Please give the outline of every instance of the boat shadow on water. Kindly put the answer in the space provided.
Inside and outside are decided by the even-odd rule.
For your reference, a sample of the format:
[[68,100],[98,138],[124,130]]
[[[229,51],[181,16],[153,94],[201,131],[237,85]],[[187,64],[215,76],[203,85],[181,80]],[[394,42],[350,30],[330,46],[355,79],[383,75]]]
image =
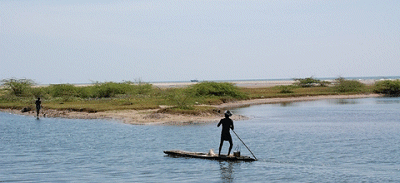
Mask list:
[[233,182],[235,178],[235,173],[234,169],[241,165],[243,163],[250,163],[258,160],[252,158],[248,156],[228,156],[224,155],[218,156],[217,154],[207,153],[192,152],[177,150],[172,150],[170,151],[164,151],[165,155],[165,157],[176,158],[197,159],[201,159],[214,160],[218,161],[219,165],[220,173],[220,177],[223,182]]

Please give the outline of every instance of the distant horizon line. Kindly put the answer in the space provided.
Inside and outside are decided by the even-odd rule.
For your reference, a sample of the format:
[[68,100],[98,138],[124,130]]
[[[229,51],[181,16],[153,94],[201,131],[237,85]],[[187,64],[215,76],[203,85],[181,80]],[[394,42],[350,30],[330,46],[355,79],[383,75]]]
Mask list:
[[[276,79],[242,79],[222,80],[204,80],[194,79],[190,80],[170,81],[139,81],[137,82],[133,81],[131,82],[137,83],[141,82],[146,83],[151,83],[149,84],[156,83],[181,83],[202,82],[208,82],[206,81],[215,82],[235,82],[256,81],[290,81],[298,78],[278,78]],[[375,80],[386,79],[400,79],[400,76],[365,76],[361,77],[341,77],[345,79],[356,80],[366,80],[371,79]],[[57,83],[39,84],[39,83],[36,85],[44,85],[63,84],[70,84],[79,85],[92,84],[98,82],[103,83],[99,81],[93,81],[95,82],[81,83]],[[317,77],[309,76],[315,79],[324,80],[333,80],[338,78],[340,77]],[[106,82],[116,82],[114,81],[103,81]],[[130,80],[123,80],[120,82],[128,81]],[[310,77],[306,77],[304,78],[308,78]]]

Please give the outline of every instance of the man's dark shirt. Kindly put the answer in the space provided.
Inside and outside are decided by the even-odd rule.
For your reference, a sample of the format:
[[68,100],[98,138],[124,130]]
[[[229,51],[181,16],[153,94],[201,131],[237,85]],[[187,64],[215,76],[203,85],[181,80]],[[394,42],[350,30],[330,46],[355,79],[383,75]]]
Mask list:
[[222,123],[221,141],[222,140],[229,140],[231,139],[230,130],[231,129],[233,130],[234,129],[233,122],[230,118],[224,118],[223,120],[222,118],[218,124],[218,128]]

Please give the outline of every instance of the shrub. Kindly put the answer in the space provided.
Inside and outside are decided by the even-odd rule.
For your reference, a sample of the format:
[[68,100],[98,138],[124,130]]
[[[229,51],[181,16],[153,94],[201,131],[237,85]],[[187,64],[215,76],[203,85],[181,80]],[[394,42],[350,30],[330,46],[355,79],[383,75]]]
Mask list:
[[10,91],[10,94],[20,97],[21,96],[27,96],[31,95],[31,87],[36,83],[32,80],[28,79],[18,79],[12,78],[10,79],[5,79],[1,80],[3,86],[4,86],[6,90]]
[[48,95],[46,91],[46,88],[44,87],[32,87],[31,89],[31,93],[35,98],[39,97],[43,97],[47,98],[48,96],[46,95]]
[[238,99],[242,99],[247,98],[246,94],[242,93],[237,87],[230,83],[222,82],[224,83],[210,82],[203,82],[190,86],[189,91],[196,96],[211,96],[226,97],[230,97]]
[[94,95],[99,98],[108,98],[113,97],[118,94],[123,94],[125,90],[124,91],[124,86],[120,85],[122,84],[111,82],[107,82],[105,83],[96,83],[94,89],[95,87],[95,91]]
[[354,80],[347,80],[343,78],[338,78],[337,80],[336,78],[336,83],[335,90],[338,92],[362,92],[365,86],[365,85],[358,81]]
[[95,94],[94,87],[92,86],[86,86],[84,87],[76,87],[76,90],[78,97],[83,98],[93,98],[95,97],[94,92]]
[[132,89],[131,94],[133,94],[137,95],[137,94],[141,95],[150,93],[152,90],[153,89],[151,84],[144,82],[139,78],[140,79],[136,79],[135,82],[128,81],[124,82],[132,86],[133,86],[133,91]]
[[281,85],[283,86],[278,86],[278,87],[280,91],[279,93],[294,93],[293,88],[295,87],[293,86],[285,86]]
[[152,90],[152,85],[147,83],[139,83],[137,84],[133,84],[132,86],[132,90],[128,93],[135,95],[142,95],[150,93]]
[[141,94],[146,94],[151,92],[152,90],[152,85],[147,83],[143,84],[142,82],[135,84],[133,82],[127,81],[128,82],[118,83],[112,82],[98,83],[98,82],[89,90],[92,91],[92,97],[102,98],[106,98],[115,97],[116,95],[127,94],[136,95]]
[[49,94],[53,97],[77,97],[78,95],[78,88],[71,84],[52,84],[54,85],[50,85],[48,89],[49,89]]
[[174,90],[170,90],[167,95],[167,98],[171,103],[172,104],[176,106],[176,108],[181,109],[193,109],[193,105],[191,105],[189,100],[190,96],[190,94],[183,89],[172,89]]
[[297,83],[295,84],[301,87],[307,87],[322,86],[324,87],[330,84],[330,82],[324,81],[322,81],[318,79],[314,79],[313,77],[308,77],[310,78],[303,78],[305,79],[297,78],[293,79],[299,83]]
[[400,95],[400,80],[382,80],[384,81],[379,81],[374,84],[374,91],[375,93],[379,93],[388,95],[392,95],[392,96],[396,95],[396,96]]

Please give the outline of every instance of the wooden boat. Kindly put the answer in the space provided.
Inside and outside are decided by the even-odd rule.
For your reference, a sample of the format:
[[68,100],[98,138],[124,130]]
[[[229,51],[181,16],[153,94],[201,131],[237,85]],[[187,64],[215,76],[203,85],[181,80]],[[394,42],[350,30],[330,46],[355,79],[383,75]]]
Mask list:
[[231,156],[224,155],[218,156],[218,154],[213,153],[211,149],[209,153],[193,152],[192,152],[177,150],[172,150],[168,151],[164,151],[165,154],[176,157],[186,157],[193,158],[208,159],[212,160],[229,161],[255,161],[257,160],[248,156],[241,156],[240,153],[234,152],[235,156],[233,155],[229,155]]

